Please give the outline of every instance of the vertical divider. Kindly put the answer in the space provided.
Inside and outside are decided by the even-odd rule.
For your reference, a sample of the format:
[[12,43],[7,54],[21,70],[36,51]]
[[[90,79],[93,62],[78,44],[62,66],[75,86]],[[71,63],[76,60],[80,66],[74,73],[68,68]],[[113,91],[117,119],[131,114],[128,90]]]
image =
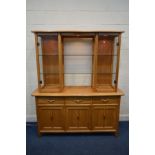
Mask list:
[[120,32],[118,36],[118,40],[117,53],[117,62],[116,75],[116,80],[115,91],[117,91],[118,86],[118,82],[119,68],[120,58],[120,54],[121,40],[121,34]]
[[96,89],[96,85],[97,77],[97,60],[98,46],[98,33],[96,33],[95,36],[94,42],[94,46],[93,57],[94,55],[93,62],[93,84],[92,82],[93,89],[97,90]]
[[63,75],[64,77],[63,72],[62,57],[62,40],[61,35],[62,34],[58,33],[58,48],[59,62],[59,79],[60,87],[60,91],[64,90],[63,89]]
[[36,54],[36,58],[37,72],[38,82],[38,86],[39,92],[41,88],[40,81],[40,69],[39,58],[39,54],[38,41],[38,37],[37,33],[33,33],[35,34],[35,44]]

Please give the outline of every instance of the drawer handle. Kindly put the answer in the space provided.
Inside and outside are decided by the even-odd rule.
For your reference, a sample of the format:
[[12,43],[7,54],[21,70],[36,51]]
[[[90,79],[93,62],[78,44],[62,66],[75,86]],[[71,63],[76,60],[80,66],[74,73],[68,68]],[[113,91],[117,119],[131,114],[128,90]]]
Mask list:
[[80,103],[82,101],[80,100],[75,100],[76,103]]
[[110,100],[106,99],[101,99],[102,102],[108,102]]
[[55,102],[55,100],[48,100],[49,103],[51,103]]

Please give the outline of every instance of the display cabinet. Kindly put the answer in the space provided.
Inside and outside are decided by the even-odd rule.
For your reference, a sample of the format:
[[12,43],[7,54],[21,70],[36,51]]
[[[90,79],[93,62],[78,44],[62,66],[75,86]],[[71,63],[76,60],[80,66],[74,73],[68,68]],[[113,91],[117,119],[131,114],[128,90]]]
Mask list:
[[[35,37],[36,55],[36,59],[38,79],[38,87],[32,94],[36,100],[36,106],[38,129],[38,133],[67,132],[113,132],[118,135],[119,119],[119,113],[121,96],[125,94],[118,88],[119,62],[120,57],[121,37],[122,31],[33,31]],[[89,39],[92,47],[92,51],[84,52],[79,51],[77,52],[72,51],[72,54],[65,54],[68,52],[64,51],[64,44],[67,39],[77,39],[77,38],[82,40]],[[79,74],[89,74],[90,78],[84,80],[90,80],[89,85],[78,85],[80,86],[72,85],[68,86],[65,82],[66,74],[73,74],[75,78]],[[89,69],[85,70],[84,65],[80,67],[73,64],[75,62],[69,63],[69,64],[72,69],[68,71],[66,68],[67,63],[65,57],[68,56],[74,56],[74,60],[82,61],[87,59],[82,57],[88,57]]]
[[95,46],[94,53],[94,70],[93,72],[94,76],[94,80],[93,87],[96,91],[103,92],[110,92],[115,91],[116,93],[117,89],[118,85],[117,86],[118,81],[119,67],[120,47],[121,41],[121,34],[115,33],[102,33],[104,32],[96,34],[95,39],[95,43],[94,48]]
[[63,67],[62,60],[62,47],[61,42],[62,44],[60,33],[39,33],[35,34],[36,53],[37,63],[38,82],[38,88],[40,92],[57,92],[62,91],[63,87],[63,73],[62,75],[63,70],[62,65]]

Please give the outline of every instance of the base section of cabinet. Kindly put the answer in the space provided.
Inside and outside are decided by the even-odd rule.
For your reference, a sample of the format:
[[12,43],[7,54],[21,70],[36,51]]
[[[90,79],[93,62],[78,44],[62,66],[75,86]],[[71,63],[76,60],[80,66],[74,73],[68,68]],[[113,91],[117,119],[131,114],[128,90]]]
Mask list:
[[80,97],[71,97],[67,96],[65,97],[59,96],[61,97],[40,96],[42,97],[36,97],[37,123],[38,121],[38,131],[39,135],[43,133],[84,133],[111,132],[116,134],[118,133],[119,115],[120,100],[120,96],[104,96],[96,97],[92,96],[86,97],[78,96]]

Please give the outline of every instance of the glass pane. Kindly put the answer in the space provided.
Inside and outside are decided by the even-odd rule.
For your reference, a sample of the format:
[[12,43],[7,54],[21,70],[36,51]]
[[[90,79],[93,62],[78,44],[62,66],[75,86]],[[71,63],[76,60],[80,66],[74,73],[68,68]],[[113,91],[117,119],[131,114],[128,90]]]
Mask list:
[[39,37],[39,55],[40,73],[40,77],[41,81],[40,81],[42,88],[47,89],[52,89],[60,86],[59,83],[60,83],[59,78],[59,64],[58,47],[58,36],[56,35],[44,35]]
[[112,36],[99,36],[99,43],[98,50],[99,48],[98,53],[100,55],[113,55],[113,51],[114,37]]
[[58,53],[58,36],[57,35],[53,36],[54,35],[50,36],[42,36],[41,39],[42,53],[39,54],[46,55],[57,55]]
[[65,38],[64,41],[64,80],[65,86],[91,86],[92,68],[92,38]]
[[97,89],[102,91],[107,90],[105,91],[109,90],[111,91],[115,89],[116,80],[116,76],[117,58],[117,41],[116,36],[109,36],[99,35],[98,49],[97,60],[97,68],[96,72],[97,74],[96,83]]

